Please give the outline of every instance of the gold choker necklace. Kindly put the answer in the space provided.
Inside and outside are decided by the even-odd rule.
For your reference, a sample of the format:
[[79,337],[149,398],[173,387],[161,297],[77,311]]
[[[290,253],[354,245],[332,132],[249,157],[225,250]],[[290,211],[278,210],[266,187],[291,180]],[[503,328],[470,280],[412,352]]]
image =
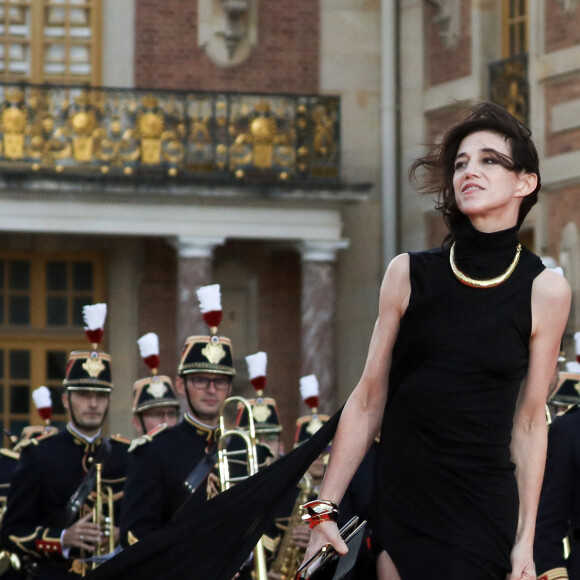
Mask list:
[[451,246],[449,259],[453,273],[458,280],[465,285],[475,288],[492,288],[501,284],[507,280],[514,271],[519,261],[522,246],[518,243],[515,256],[513,260],[504,273],[494,278],[483,280],[474,279],[461,272],[457,267],[455,263],[455,254],[454,250],[455,246],[455,241]]

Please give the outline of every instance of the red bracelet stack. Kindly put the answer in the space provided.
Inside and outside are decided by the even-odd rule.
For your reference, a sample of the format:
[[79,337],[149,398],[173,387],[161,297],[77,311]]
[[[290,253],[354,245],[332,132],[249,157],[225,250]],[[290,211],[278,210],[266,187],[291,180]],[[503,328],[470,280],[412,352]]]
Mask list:
[[325,521],[330,521],[337,522],[338,518],[338,505],[332,501],[322,500],[313,500],[301,506],[301,507],[304,512],[301,519],[308,523],[310,529]]

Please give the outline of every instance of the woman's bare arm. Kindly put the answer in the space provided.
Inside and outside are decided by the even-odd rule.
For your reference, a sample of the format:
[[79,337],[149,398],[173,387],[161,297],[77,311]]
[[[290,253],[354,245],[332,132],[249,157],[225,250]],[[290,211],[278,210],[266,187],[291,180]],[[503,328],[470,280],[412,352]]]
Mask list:
[[563,276],[545,270],[534,282],[532,293],[532,332],[530,342],[530,353],[527,377],[521,389],[514,418],[511,448],[512,458],[516,466],[515,472],[520,500],[517,531],[512,557],[512,573],[509,580],[535,578],[533,562],[533,542],[537,510],[543,477],[547,443],[547,425],[545,417],[545,405],[548,391],[557,362],[563,332],[568,318],[571,294],[570,288]]
[[[410,295],[409,258],[408,254],[402,254],[393,259],[388,268],[381,287],[378,316],[371,339],[365,366],[360,380],[350,396],[342,413],[333,443],[329,461],[319,495],[320,499],[340,502],[353,476],[380,429],[388,390],[388,376],[391,364],[392,351],[397,335],[401,318],[408,304]],[[324,544],[331,543],[341,554],[346,552],[346,547],[340,538],[336,524],[332,522],[325,522],[315,527],[306,556],[307,558]]]

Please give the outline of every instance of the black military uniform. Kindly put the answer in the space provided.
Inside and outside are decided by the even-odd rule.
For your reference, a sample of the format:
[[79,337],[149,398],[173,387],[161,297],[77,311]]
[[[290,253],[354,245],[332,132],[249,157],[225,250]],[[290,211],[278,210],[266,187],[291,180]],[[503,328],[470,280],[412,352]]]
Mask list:
[[[534,555],[539,579],[552,580],[563,578],[580,579],[580,493],[580,408],[576,405],[565,414],[557,417],[550,427],[547,459],[544,479],[538,512],[534,550]],[[570,556],[565,560],[564,555],[563,540],[570,535]]]
[[197,420],[190,413],[186,413],[182,421],[174,427],[170,428],[161,427],[146,436],[134,440],[129,458],[126,485],[121,517],[121,544],[127,546],[167,523],[190,493],[184,483],[190,473],[205,455],[209,445],[212,441],[217,427],[208,427]]
[[[0,521],[3,516],[6,506],[9,487],[18,464],[19,453],[13,449],[0,448]],[[0,577],[4,580],[20,580],[24,578],[21,568],[21,562],[16,554],[12,554],[6,550],[0,551]]]

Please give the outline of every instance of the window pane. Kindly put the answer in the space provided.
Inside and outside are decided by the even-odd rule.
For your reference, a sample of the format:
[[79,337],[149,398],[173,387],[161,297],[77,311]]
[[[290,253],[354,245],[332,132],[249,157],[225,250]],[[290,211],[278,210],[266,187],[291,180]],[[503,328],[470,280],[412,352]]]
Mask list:
[[47,297],[47,324],[50,326],[66,326],[68,322],[67,309],[67,299],[64,297]]
[[65,376],[66,367],[68,360],[68,353],[63,351],[48,351],[46,354],[46,377],[48,381],[55,380],[62,381]]
[[12,296],[9,301],[10,317],[10,324],[19,325],[28,325],[30,322],[30,300],[28,296]]
[[17,434],[21,436],[23,428],[27,426],[28,422],[25,420],[14,420],[14,419],[10,421],[10,432],[13,434]]
[[12,350],[9,355],[10,365],[10,373],[9,375],[11,379],[26,379],[30,378],[30,352],[25,350]]
[[[63,389],[59,387],[48,387],[51,393],[51,397],[53,409],[53,415],[65,414],[65,410],[63,405],[61,396],[63,392]],[[58,427],[60,425],[53,421],[52,424]]]
[[10,413],[29,413],[30,409],[30,391],[29,386],[11,386],[10,391]]
[[12,261],[10,264],[10,289],[15,290],[30,290],[30,261]]
[[79,262],[73,264],[73,289],[76,291],[93,291],[93,265],[89,262]]
[[92,296],[88,296],[83,298],[75,298],[73,301],[73,326],[79,326],[84,327],[83,312],[83,308],[85,305],[89,305],[93,303]]
[[52,291],[65,291],[67,288],[67,268],[65,262],[49,262],[47,265],[47,290]]

